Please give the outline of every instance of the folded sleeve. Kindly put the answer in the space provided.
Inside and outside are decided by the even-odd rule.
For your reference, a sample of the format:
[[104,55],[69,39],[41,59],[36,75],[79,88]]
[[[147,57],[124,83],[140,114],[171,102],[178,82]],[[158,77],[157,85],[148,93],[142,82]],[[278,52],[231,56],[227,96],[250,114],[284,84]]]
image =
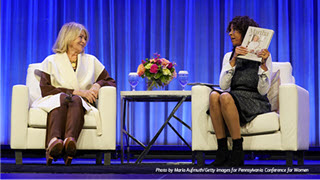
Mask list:
[[258,86],[257,88],[259,93],[262,95],[268,94],[267,93],[270,87],[271,81],[272,66],[272,62],[271,53],[266,62],[266,65],[268,69],[269,70],[265,71],[260,67],[259,66],[258,75],[259,77]]
[[231,55],[231,51],[224,56],[222,68],[220,75],[219,85],[222,90],[228,90],[226,89],[230,88],[232,78],[234,74],[236,66],[232,67],[229,62],[229,60]]
[[103,69],[103,70],[100,74],[96,82],[97,83],[102,87],[103,86],[111,86],[116,87],[116,81],[112,78],[110,77],[108,71],[107,73],[106,69]]
[[35,70],[35,74],[40,77],[40,88],[42,97],[44,97],[50,95],[54,95],[63,92],[67,94],[72,94],[74,90],[72,89],[62,88],[58,88],[54,87],[51,83],[51,78],[49,74],[39,70]]

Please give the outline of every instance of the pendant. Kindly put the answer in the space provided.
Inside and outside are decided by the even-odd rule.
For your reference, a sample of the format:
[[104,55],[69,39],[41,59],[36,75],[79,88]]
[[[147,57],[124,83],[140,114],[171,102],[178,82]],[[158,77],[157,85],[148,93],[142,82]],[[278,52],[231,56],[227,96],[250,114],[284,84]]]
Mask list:
[[74,70],[76,67],[76,62],[72,62],[71,64]]

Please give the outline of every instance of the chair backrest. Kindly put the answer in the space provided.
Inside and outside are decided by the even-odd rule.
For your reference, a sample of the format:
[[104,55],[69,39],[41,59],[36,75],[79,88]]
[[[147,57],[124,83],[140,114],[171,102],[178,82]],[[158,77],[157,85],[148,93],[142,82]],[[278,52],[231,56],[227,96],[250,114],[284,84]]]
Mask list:
[[26,81],[26,85],[29,89],[29,99],[30,99],[29,104],[31,107],[31,105],[37,98],[41,97],[41,92],[39,84],[40,79],[41,78],[34,74],[35,69],[39,69],[40,67],[40,63],[36,63],[32,64],[29,64],[28,70],[27,73]]
[[279,68],[280,70],[280,76],[281,84],[288,83],[295,83],[294,77],[292,75],[292,67],[290,63],[288,62],[273,62],[272,65],[273,65],[272,70],[274,74]]

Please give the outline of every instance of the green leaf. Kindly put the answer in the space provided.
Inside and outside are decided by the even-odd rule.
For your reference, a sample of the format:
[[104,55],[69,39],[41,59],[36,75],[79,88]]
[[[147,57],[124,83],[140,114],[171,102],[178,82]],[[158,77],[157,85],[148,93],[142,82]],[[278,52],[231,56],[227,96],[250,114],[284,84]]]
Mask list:
[[155,74],[155,79],[159,79],[162,75],[162,73],[157,72],[159,73]]
[[166,82],[166,80],[165,76],[162,76],[161,78],[161,82],[164,83]]

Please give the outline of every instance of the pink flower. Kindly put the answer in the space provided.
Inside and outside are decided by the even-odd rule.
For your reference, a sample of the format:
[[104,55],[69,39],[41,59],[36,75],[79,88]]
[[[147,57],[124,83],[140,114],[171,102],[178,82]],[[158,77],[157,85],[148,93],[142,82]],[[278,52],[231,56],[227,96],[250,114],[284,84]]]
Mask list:
[[177,74],[175,70],[174,71],[172,74],[172,75],[175,79],[177,76]]
[[161,54],[156,53],[154,53],[154,56],[157,56],[159,59],[160,55]]
[[172,69],[173,65],[172,63],[169,63],[167,67],[168,69]]
[[144,64],[147,62],[144,60],[141,61],[143,65]]
[[161,60],[159,58],[156,62],[156,64],[160,65],[161,64]]
[[169,61],[163,58],[160,60],[162,61],[162,65],[165,66],[170,63]]
[[154,73],[154,74],[158,72],[158,66],[155,64],[153,64],[150,69],[150,73]]
[[156,62],[156,60],[154,59],[150,59],[151,64],[152,63]]
[[137,73],[140,77],[141,76],[144,74],[145,70],[145,68],[143,64],[140,64],[138,67]]

